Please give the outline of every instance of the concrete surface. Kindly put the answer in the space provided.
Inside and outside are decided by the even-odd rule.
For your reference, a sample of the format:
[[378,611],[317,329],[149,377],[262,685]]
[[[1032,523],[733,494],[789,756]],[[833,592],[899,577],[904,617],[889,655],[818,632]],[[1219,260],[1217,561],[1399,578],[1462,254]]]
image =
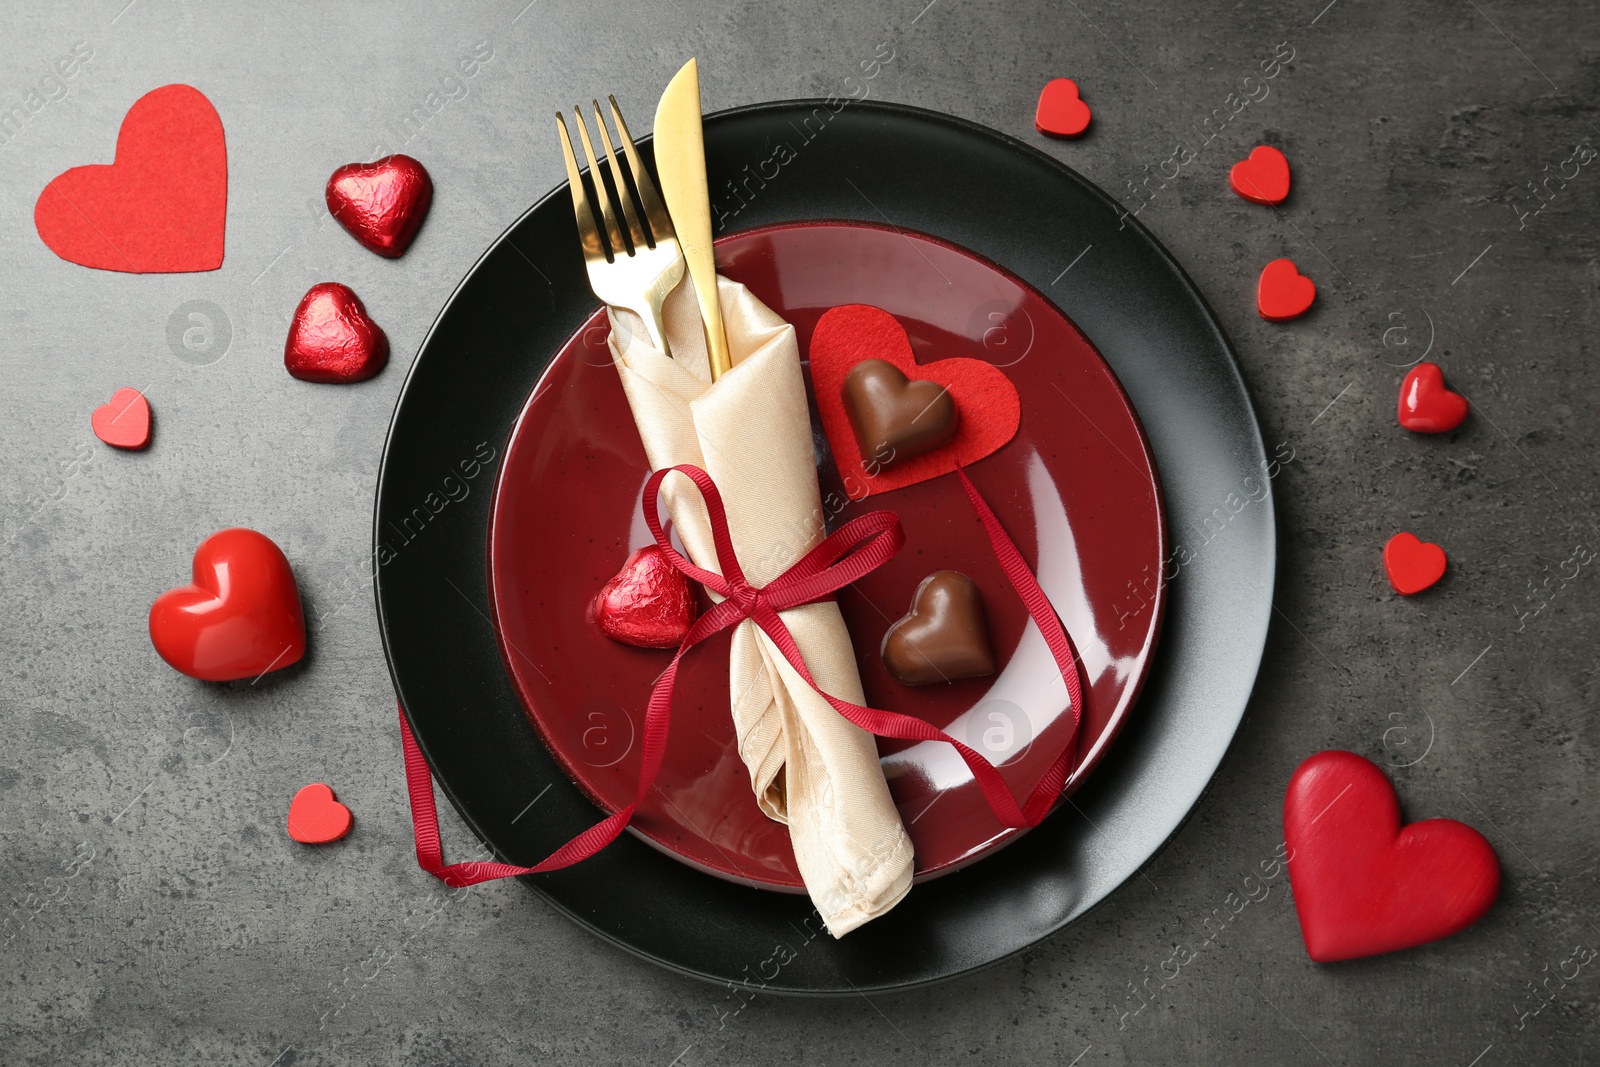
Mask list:
[[[1600,132],[1600,17],[1591,3],[1464,0],[1137,4],[913,0],[878,5],[510,0],[394,10],[277,0],[247,5],[105,0],[75,7],[10,3],[0,21],[0,105],[24,107],[0,144],[0,455],[0,716],[1,1062],[15,1064],[1032,1063],[1566,1064],[1593,1057],[1600,974],[1550,979],[1600,938],[1595,919],[1596,624],[1595,512],[1598,163],[1562,165]],[[943,988],[867,1001],[753,1000],[665,973],[595,942],[512,883],[452,893],[417,869],[410,852],[399,747],[364,562],[381,438],[406,365],[448,291],[494,235],[562,177],[549,112],[611,90],[638,116],[687,54],[700,55],[707,107],[840,91],[881,41],[894,53],[869,86],[872,96],[953,112],[1036,142],[1123,199],[1191,271],[1236,340],[1269,444],[1296,456],[1278,478],[1283,556],[1277,623],[1254,704],[1216,786],[1175,842],[1102,909],[1024,956]],[[1504,863],[1504,896],[1482,924],[1448,942],[1389,958],[1323,968],[1305,958],[1288,889],[1278,883],[1172,979],[1172,955],[1278,846],[1283,785],[1301,758],[1334,745],[1389,765],[1409,817],[1454,816],[1482,828]],[[216,273],[140,277],[87,270],[58,260],[34,235],[30,209],[47,180],[71,165],[108,160],[121,114],[144,91],[175,80],[200,86],[226,122],[232,179],[226,264]],[[160,664],[144,631],[150,600],[185,577],[190,551],[210,531],[238,523],[268,531],[290,555],[314,620],[308,662],[254,685],[201,686]],[[404,148],[430,167],[440,193],[420,240],[398,263],[364,253],[320,209],[321,184],[337,164]],[[306,386],[283,373],[280,351],[289,314],[308,285],[331,278],[353,285],[394,342],[394,366],[350,389]],[[1476,410],[1459,433],[1425,440],[1395,428],[1397,381],[1428,344]],[[347,843],[320,851],[294,846],[281,831],[287,798],[311,780],[329,780],[358,817]],[[1408,601],[1387,591],[1378,551],[1402,527],[1447,547],[1452,568],[1440,588]],[[1287,253],[1320,285],[1316,309],[1290,328],[1259,321],[1251,294],[1261,264]],[[1294,196],[1280,212],[1245,204],[1225,188],[1226,166],[1266,139],[1293,160]],[[119,455],[90,437],[89,413],[124,384],[145,389],[157,414],[153,448]],[[1030,125],[1038,88],[1055,75],[1077,79],[1096,116],[1083,141],[1048,143]],[[1216,108],[1234,108],[1281,44],[1294,55],[1175,180],[1145,182]],[[44,81],[80,41],[94,54],[68,81]],[[473,845],[450,816],[446,836],[458,856]],[[451,77],[477,51],[472,78]]]

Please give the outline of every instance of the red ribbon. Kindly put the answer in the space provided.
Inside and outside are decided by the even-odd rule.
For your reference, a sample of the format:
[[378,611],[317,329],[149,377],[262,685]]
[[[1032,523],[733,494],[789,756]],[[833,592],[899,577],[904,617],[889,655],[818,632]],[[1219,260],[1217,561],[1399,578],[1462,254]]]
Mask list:
[[[1035,826],[1049,813],[1074,765],[1082,710],[1081,664],[1055,611],[1013,542],[963,470],[957,472],[1000,564],[1042,634],[1066,683],[1072,714],[1072,735],[1025,801],[1019,804],[997,769],[975,750],[919,718],[850,703],[821,691],[806,668],[800,649],[778,612],[825,599],[887,562],[904,545],[904,533],[894,513],[880,510],[849,521],[767,586],[756,587],[746,579],[735,553],[720,495],[710,475],[696,466],[682,465],[655,472],[646,484],[643,503],[646,521],[659,546],[676,567],[723,599],[698,619],[652,689],[642,732],[642,766],[634,801],[579,835],[537,865],[525,867],[496,862],[444,864],[429,770],[401,710],[400,722],[419,863],[424,870],[456,888],[505,877],[545,872],[567,867],[600,851],[620,835],[656,781],[665,753],[676,673],[681,660],[696,644],[748,618],[762,629],[801,677],[847,720],[878,737],[951,743],[968,765],[1000,823],[1011,828]],[[706,506],[721,574],[701,568],[674,550],[659,520],[657,502],[660,483],[674,470],[686,476],[697,485]]]

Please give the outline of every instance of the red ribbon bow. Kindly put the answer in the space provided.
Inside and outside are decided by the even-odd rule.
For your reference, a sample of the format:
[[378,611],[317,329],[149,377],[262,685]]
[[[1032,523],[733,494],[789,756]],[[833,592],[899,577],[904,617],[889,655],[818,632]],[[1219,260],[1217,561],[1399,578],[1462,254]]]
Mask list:
[[[651,691],[642,732],[642,762],[638,787],[633,802],[577,836],[540,863],[527,867],[495,862],[443,863],[430,773],[401,710],[400,720],[419,865],[451,886],[465,886],[492,879],[545,872],[567,867],[600,851],[620,835],[655,782],[665,754],[676,673],[682,658],[698,643],[749,618],[764,631],[798,674],[848,721],[879,737],[949,743],[956,749],[977,780],[994,814],[1006,828],[1034,827],[1050,812],[1075,762],[1083,692],[1078,658],[1053,608],[1015,546],[964,471],[957,472],[1002,567],[1046,641],[1066,682],[1074,728],[1062,751],[1021,805],[996,768],[975,750],[923,720],[844,701],[819,689],[806,667],[800,650],[779,612],[825,599],[884,564],[903,546],[905,538],[898,517],[889,511],[876,511],[847,522],[771,583],[757,588],[748,581],[739,565],[719,491],[707,472],[689,464],[656,471],[646,483],[643,501],[646,522],[657,543],[676,567],[723,599],[697,620]],[[701,568],[674,550],[658,518],[658,491],[665,477],[674,470],[693,480],[706,505],[721,574]]]

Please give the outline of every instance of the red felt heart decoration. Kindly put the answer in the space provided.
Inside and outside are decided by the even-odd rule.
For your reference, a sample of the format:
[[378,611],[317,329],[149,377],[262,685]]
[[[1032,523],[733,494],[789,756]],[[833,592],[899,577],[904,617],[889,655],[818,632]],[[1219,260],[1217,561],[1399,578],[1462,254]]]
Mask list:
[[1304,761],[1291,778],[1284,802],[1284,830],[1291,886],[1308,954],[1319,963],[1346,960],[1409,948],[1452,935],[1478,920],[1497,898],[1501,869],[1491,846],[1477,830],[1451,819],[1430,819],[1401,827],[1398,798],[1384,773],[1370,761],[1347,751],[1324,751]]
[[[979,359],[950,357],[919,366],[905,330],[891,314],[869,305],[847,305],[829,309],[818,321],[810,343],[809,362],[820,415],[837,466],[853,496],[871,495],[902,488],[974,463],[1005,445],[1016,433],[1020,423],[1020,400],[1016,387],[1002,371]],[[873,357],[891,363],[912,380],[927,380],[943,386],[954,399],[961,420],[953,440],[934,451],[888,466],[865,464],[842,395],[845,378],[856,364]],[[853,487],[864,481],[864,494]]]
[[150,638],[161,657],[181,673],[206,681],[227,681],[255,677],[297,663],[304,654],[306,638],[302,607],[292,570],[282,551],[267,537],[250,529],[232,528],[217,532],[200,544],[193,557],[193,584],[162,593],[153,604],[149,616]]
[[1392,586],[1399,594],[1409,596],[1429,588],[1443,576],[1447,565],[1447,558],[1443,549],[1436,544],[1423,542],[1409,532],[1402,532],[1391,538],[1384,548],[1383,557],[1385,568]]
[[697,617],[695,599],[686,576],[673,565],[659,546],[652,544],[640,548],[630,555],[619,573],[609,580],[597,595],[593,605],[596,622],[607,636],[619,642],[646,648],[677,648]]
[[349,809],[337,800],[330,787],[321,783],[314,783],[301,788],[292,799],[287,818],[288,835],[295,841],[308,844],[330,843],[346,836],[352,827],[353,817]]
[[356,294],[343,284],[327,282],[313,286],[302,299],[294,314],[285,347],[284,363],[291,376],[307,381],[344,384],[365,380],[379,373],[386,364],[389,348],[387,336],[368,315]]
[[1288,161],[1281,151],[1271,146],[1262,145],[1254,148],[1247,159],[1238,162],[1230,169],[1229,184],[1239,196],[1251,202],[1267,205],[1278,205],[1287,198],[1290,188],[1290,171]]
[[1455,428],[1467,417],[1469,405],[1465,397],[1446,388],[1441,368],[1430,362],[1424,362],[1412,369],[1404,379],[1399,393],[1398,422],[1406,429],[1420,433],[1443,433]]
[[146,447],[150,438],[151,414],[148,402],[138,389],[122,388],[116,391],[109,402],[96,408],[90,419],[94,434],[105,443],[121,449],[136,450]]
[[121,125],[113,164],[76,166],[53,179],[42,191],[35,205],[34,221],[41,240],[63,259],[92,268],[137,273],[215,271],[223,263],[227,192],[227,164],[224,131],[219,115],[205,96],[191,86],[176,83],[153,90],[134,103]]
[[1300,273],[1293,262],[1286,257],[1269,262],[1262,272],[1258,284],[1258,309],[1262,318],[1271,321],[1287,321],[1302,315],[1313,303],[1316,293],[1315,283]]
[[1086,131],[1093,114],[1080,97],[1078,86],[1072,79],[1056,78],[1048,83],[1041,92],[1036,111],[1035,121],[1036,129],[1045,134],[1060,137],[1077,137]]
[[326,185],[325,198],[330,212],[356,240],[373,252],[388,258],[398,258],[405,252],[422,224],[431,204],[433,189],[431,178],[420,162],[406,155],[392,155],[370,163],[349,163],[335,170]]

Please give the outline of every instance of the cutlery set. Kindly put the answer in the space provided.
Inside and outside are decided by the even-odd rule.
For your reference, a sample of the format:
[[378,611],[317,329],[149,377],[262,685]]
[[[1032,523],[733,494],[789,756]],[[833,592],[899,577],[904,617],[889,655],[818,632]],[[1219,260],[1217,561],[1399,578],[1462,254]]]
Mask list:
[[661,307],[687,270],[695,285],[714,381],[732,366],[719,303],[703,143],[697,63],[692,58],[674,77],[663,94],[656,114],[654,148],[660,191],[645,166],[614,96],[607,97],[623,155],[619,158],[597,99],[591,103],[605,158],[597,155],[580,105],[573,108],[573,117],[588,166],[586,185],[564,116],[557,112],[557,124],[584,259],[593,292],[606,306],[634,311],[642,320],[653,345],[670,356]]

